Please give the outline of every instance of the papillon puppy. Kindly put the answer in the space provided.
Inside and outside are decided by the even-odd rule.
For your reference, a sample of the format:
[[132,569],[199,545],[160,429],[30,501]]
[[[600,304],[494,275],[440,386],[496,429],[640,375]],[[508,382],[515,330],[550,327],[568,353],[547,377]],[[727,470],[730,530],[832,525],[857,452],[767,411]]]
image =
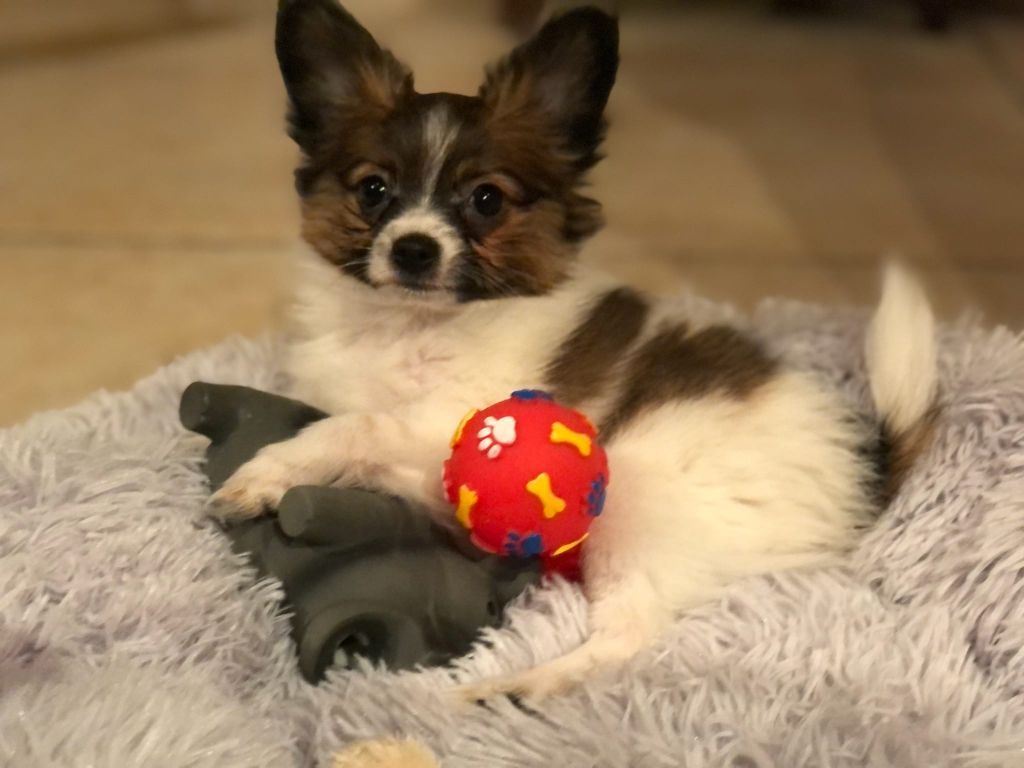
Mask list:
[[594,522],[581,561],[589,607],[589,638],[575,650],[540,666],[464,689],[473,699],[501,692],[539,699],[632,656],[654,641],[676,614],[713,598],[726,586],[751,574],[831,562],[874,519],[925,442],[934,411],[936,368],[932,312],[919,286],[897,266],[887,270],[881,302],[867,332],[865,353],[876,418],[859,417],[831,386],[771,354],[739,326],[705,323],[684,314],[680,301],[656,300],[577,264],[579,248],[601,225],[599,205],[581,191],[605,133],[604,110],[618,67],[617,19],[595,8],[578,8],[555,18],[490,69],[476,96],[416,92],[412,74],[333,0],[282,0],[278,14],[276,48],[290,103],[290,134],[302,151],[296,179],[306,243],[287,364],[297,396],[333,414],[285,442],[268,446],[235,473],[214,497],[214,512],[230,519],[272,511],[288,488],[308,483],[371,487],[420,502],[441,519],[454,519],[442,488],[441,469],[453,430],[470,407],[497,401],[522,388],[544,388],[563,404],[583,410],[598,427],[612,469],[605,510]]

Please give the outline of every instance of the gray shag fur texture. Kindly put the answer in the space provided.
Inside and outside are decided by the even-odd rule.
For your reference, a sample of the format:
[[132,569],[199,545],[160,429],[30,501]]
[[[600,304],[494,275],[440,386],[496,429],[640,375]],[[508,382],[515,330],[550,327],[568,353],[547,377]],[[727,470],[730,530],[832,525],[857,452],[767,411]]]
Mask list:
[[[840,566],[770,575],[737,584],[717,601],[681,618],[666,636],[621,670],[529,712],[503,700],[468,712],[451,709],[442,694],[457,679],[517,669],[569,649],[583,637],[585,606],[577,588],[560,582],[525,596],[510,613],[506,628],[489,634],[475,653],[448,669],[394,675],[371,669],[335,676],[316,689],[299,678],[274,582],[260,582],[200,514],[207,492],[200,470],[203,441],[182,431],[175,415],[180,392],[194,378],[279,388],[273,341],[232,340],[180,360],[121,394],[98,394],[68,411],[42,414],[0,434],[0,766],[214,767],[326,765],[331,752],[352,740],[395,735],[418,739],[435,751],[446,768],[466,766],[730,766],[744,768],[807,766],[1024,766],[1024,343],[1012,334],[963,323],[942,329],[941,394],[944,409],[937,440],[892,505]],[[774,347],[836,382],[860,408],[868,407],[860,351],[865,315],[769,301],[754,314],[753,325]],[[693,312],[721,311],[694,298]]]

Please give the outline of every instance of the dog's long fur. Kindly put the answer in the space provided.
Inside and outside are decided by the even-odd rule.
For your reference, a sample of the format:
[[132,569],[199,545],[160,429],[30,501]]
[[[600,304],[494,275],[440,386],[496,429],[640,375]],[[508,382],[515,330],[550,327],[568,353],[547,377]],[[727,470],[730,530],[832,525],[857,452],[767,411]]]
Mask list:
[[[313,425],[291,441],[266,448],[224,485],[214,501],[221,514],[244,517],[273,508],[289,486],[332,482],[375,487],[420,501],[442,518],[452,519],[439,476],[453,428],[469,408],[499,400],[521,387],[547,388],[566,404],[583,409],[601,429],[613,476],[603,516],[595,519],[582,561],[590,607],[591,638],[573,653],[520,674],[470,687],[472,698],[508,691],[540,698],[641,650],[677,612],[711,599],[723,586],[750,574],[827,562],[843,551],[872,519],[924,441],[934,408],[935,362],[932,314],[920,289],[900,268],[890,268],[865,347],[878,422],[859,420],[827,385],[771,356],[739,328],[695,323],[672,303],[652,300],[580,267],[573,260],[579,242],[596,228],[596,205],[577,191],[586,170],[594,163],[603,128],[601,115],[615,71],[615,21],[596,10],[576,11],[557,19],[495,68],[478,98],[415,94],[410,75],[331,0],[290,0],[279,16],[278,51],[292,103],[292,132],[305,156],[297,177],[310,251],[303,256],[289,360],[296,395],[337,415]],[[484,227],[466,210],[459,173],[490,180],[506,193],[507,206]],[[439,244],[428,276],[402,274],[393,256],[396,241],[412,231]],[[366,171],[388,176],[387,214],[358,207],[348,175]]]

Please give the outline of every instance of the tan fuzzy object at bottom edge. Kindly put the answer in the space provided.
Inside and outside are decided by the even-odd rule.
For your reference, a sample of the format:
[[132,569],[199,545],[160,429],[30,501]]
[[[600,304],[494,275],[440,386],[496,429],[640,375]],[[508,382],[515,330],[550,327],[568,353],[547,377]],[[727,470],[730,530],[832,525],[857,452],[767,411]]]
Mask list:
[[428,749],[412,741],[383,740],[357,742],[336,753],[331,768],[439,768],[439,764]]

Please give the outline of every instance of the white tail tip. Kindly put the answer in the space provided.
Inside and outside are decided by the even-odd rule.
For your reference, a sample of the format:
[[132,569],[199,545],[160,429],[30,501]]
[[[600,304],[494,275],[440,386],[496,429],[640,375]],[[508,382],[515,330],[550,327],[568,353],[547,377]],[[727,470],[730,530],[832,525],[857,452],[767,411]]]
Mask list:
[[914,428],[934,405],[937,371],[934,315],[923,289],[913,275],[901,263],[889,262],[885,267],[881,300],[868,328],[865,351],[871,391],[878,414],[895,434],[905,433]]

